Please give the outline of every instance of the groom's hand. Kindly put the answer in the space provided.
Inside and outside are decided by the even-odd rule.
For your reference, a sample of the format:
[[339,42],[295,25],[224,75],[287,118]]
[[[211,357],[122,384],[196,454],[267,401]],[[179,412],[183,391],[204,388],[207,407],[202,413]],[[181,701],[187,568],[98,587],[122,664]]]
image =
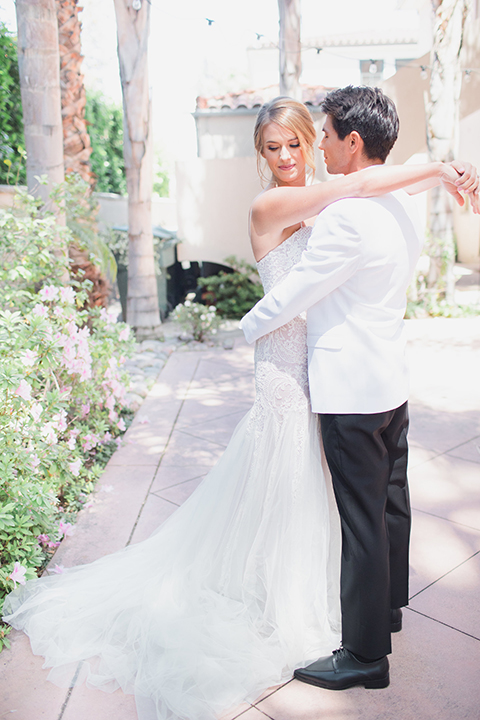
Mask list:
[[443,173],[441,179],[442,184],[447,191],[451,194],[459,205],[463,206],[465,202],[461,192],[468,193],[474,214],[480,214],[480,207],[479,190],[480,182],[476,168],[472,164],[461,161],[454,161],[443,165]]

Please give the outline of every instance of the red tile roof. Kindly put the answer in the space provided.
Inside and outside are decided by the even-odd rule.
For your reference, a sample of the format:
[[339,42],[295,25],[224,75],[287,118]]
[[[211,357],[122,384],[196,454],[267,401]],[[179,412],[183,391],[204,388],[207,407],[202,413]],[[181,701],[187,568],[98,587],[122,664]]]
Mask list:
[[[196,111],[214,111],[258,108],[265,103],[273,99],[279,95],[279,85],[274,85],[264,88],[258,89],[246,90],[236,93],[228,93],[224,95],[213,97],[197,97]],[[320,105],[329,89],[322,86],[302,86],[302,101],[308,105],[316,108]]]

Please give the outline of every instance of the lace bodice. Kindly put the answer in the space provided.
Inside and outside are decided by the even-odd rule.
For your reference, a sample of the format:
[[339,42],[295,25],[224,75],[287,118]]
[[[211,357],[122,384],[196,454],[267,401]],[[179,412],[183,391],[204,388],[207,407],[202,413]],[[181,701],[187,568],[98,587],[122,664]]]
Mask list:
[[281,282],[293,266],[300,260],[302,252],[306,248],[312,229],[311,225],[300,228],[282,243],[271,251],[256,264],[260,275],[265,293],[269,292],[277,283]]
[[[257,427],[261,427],[261,415],[274,413],[280,421],[287,413],[305,411],[309,405],[306,336],[306,318],[298,317],[287,324],[259,339],[256,344],[255,353],[256,382],[255,419]],[[307,226],[300,229],[260,260],[257,266],[266,293],[284,279],[292,267],[300,260],[302,252],[306,247],[312,228]]]

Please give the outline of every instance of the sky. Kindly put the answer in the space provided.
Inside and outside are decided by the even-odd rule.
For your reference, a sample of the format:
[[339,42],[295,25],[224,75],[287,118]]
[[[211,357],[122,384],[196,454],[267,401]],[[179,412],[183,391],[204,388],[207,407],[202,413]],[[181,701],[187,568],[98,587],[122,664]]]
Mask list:
[[[197,96],[221,94],[226,91],[249,87],[249,72],[246,48],[261,42],[278,41],[278,4],[275,0],[190,0],[151,0],[151,29],[149,51],[149,81],[152,93],[155,146],[169,164],[196,156],[196,140],[193,116]],[[331,0],[301,0],[302,18],[302,38],[314,34],[339,33],[372,28],[372,18],[376,19],[374,29],[398,27],[400,21],[407,28],[418,5],[426,0],[343,0],[334,4]],[[82,67],[87,88],[98,89],[115,101],[122,102],[116,50],[116,30],[113,0],[79,0],[84,9],[79,15],[83,24],[82,51],[85,57]],[[13,31],[16,26],[14,0],[0,0],[0,17]],[[257,42],[257,34],[264,36]],[[207,18],[215,21],[209,25]]]

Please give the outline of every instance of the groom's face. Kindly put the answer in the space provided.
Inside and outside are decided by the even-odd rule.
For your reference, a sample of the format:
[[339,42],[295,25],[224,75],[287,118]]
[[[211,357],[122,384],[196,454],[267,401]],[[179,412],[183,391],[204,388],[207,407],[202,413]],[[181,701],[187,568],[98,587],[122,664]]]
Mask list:
[[348,134],[344,140],[340,140],[334,126],[330,115],[327,115],[323,128],[323,137],[319,145],[319,149],[323,151],[327,172],[330,174],[348,174],[353,171],[351,166],[352,162],[352,156],[349,150],[350,146],[350,137]]

